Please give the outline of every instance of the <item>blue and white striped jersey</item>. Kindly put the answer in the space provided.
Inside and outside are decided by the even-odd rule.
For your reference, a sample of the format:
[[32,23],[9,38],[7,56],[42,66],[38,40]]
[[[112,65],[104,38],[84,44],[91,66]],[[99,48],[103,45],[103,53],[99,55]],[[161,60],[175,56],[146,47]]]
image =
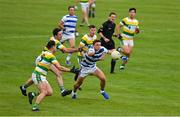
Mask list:
[[[82,66],[87,67],[91,67],[91,68],[95,66],[96,65],[96,61],[99,61],[102,56],[104,53],[108,53],[108,51],[105,47],[101,46],[101,48],[97,51],[94,50],[93,46],[91,46],[88,51],[85,55],[85,58],[84,59],[81,63]],[[96,53],[92,56],[88,56],[88,54],[87,53],[90,52],[94,52]]]
[[63,33],[68,35],[69,34],[75,33],[75,30],[78,18],[77,20],[77,16],[73,15],[74,16],[69,15],[65,15],[61,20],[63,23],[64,21],[64,29]]

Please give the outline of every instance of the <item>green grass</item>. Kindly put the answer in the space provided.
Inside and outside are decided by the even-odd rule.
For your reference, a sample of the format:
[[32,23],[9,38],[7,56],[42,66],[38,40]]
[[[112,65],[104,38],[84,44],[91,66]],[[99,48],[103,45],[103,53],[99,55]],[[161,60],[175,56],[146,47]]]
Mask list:
[[[180,115],[180,80],[179,78],[180,74],[179,49],[180,37],[179,33],[180,19],[180,4],[179,0],[173,0],[169,1],[161,0],[97,0],[97,17],[94,19],[90,19],[90,23],[95,24],[98,28],[107,18],[109,12],[113,11],[118,14],[116,21],[117,23],[128,14],[127,10],[131,7],[137,7],[137,18],[140,22],[140,27],[143,32],[136,36],[135,42],[135,46],[132,57],[124,71],[119,71],[120,60],[116,66],[115,74],[109,74],[110,59],[108,55],[104,61],[97,64],[103,70],[107,77],[107,83],[106,90],[110,96],[110,100],[105,101],[99,93],[99,81],[94,77],[88,77],[84,83],[83,90],[78,92],[78,100],[72,100],[70,96],[64,98],[60,96],[58,88],[52,73],[49,73],[48,80],[52,86],[54,91],[53,96],[47,98],[40,104],[41,111],[37,113],[31,112],[31,105],[28,104],[27,98],[22,96],[18,87],[25,82],[31,74],[35,57],[39,54],[51,34],[52,29],[57,26],[57,23],[61,17],[67,13],[67,6],[73,4],[73,0],[44,0],[40,1],[30,0],[0,0],[0,76],[0,115],[6,115],[17,116],[21,115],[26,116],[34,116],[49,115],[53,116],[58,115],[73,116],[90,116],[133,115]],[[63,75],[66,88],[72,88],[74,83],[72,79],[73,75],[65,72]],[[60,63],[64,66],[65,55],[58,52],[57,57]],[[78,29],[81,35],[76,39],[79,41],[81,36],[87,32],[87,27],[79,28]],[[76,55],[74,53],[73,62],[77,67]],[[77,13],[80,22],[81,15],[80,7]],[[27,90],[29,91],[36,90],[34,85]],[[120,41],[116,40],[116,45],[118,45]]]

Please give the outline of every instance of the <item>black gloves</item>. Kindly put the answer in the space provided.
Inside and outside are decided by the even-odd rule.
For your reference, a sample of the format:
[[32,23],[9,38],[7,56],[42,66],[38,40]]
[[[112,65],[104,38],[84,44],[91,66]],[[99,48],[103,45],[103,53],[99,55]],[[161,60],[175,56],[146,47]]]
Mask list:
[[80,71],[79,68],[75,68],[75,66],[73,66],[70,70],[70,72],[75,74],[79,74]]
[[83,48],[78,48],[78,51],[81,52],[83,51]]
[[117,34],[119,35],[114,35],[112,36],[119,38],[117,39],[122,39],[122,38],[121,34]]

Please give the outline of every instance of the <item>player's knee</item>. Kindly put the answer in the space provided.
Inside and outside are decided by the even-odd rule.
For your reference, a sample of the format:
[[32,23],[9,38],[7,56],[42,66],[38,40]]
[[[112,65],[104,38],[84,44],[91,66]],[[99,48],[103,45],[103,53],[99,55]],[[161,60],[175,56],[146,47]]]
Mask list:
[[42,90],[41,93],[42,94],[46,96],[47,95],[47,91],[46,90]]
[[124,53],[128,55],[131,53],[130,50],[126,49],[125,51],[124,49]]
[[47,96],[52,96],[53,92],[54,91],[48,91],[46,95]]

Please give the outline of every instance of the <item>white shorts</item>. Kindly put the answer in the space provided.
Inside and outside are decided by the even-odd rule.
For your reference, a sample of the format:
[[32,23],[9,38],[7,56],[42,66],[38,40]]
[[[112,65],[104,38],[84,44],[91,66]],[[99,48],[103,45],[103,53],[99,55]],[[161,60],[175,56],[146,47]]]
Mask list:
[[133,40],[122,40],[122,42],[121,42],[123,46],[129,46],[133,47],[134,45],[134,44]]
[[71,39],[75,39],[75,34],[73,33],[69,33],[71,34],[62,34],[62,39],[60,41],[61,43],[65,43],[63,42],[67,41]]
[[80,69],[79,77],[85,77],[90,74],[94,73],[96,71],[97,67],[95,65],[93,68],[87,67],[85,67],[81,65],[81,71]]
[[90,6],[93,8],[97,7],[96,6],[96,4],[94,3]]
[[36,83],[36,85],[39,84],[40,82],[44,82],[48,83],[47,79],[46,81],[46,76],[40,75],[38,75],[34,73],[32,73],[32,79],[35,85]]
[[88,2],[86,3],[80,3],[82,10],[82,11],[87,12],[89,9],[89,3]]

